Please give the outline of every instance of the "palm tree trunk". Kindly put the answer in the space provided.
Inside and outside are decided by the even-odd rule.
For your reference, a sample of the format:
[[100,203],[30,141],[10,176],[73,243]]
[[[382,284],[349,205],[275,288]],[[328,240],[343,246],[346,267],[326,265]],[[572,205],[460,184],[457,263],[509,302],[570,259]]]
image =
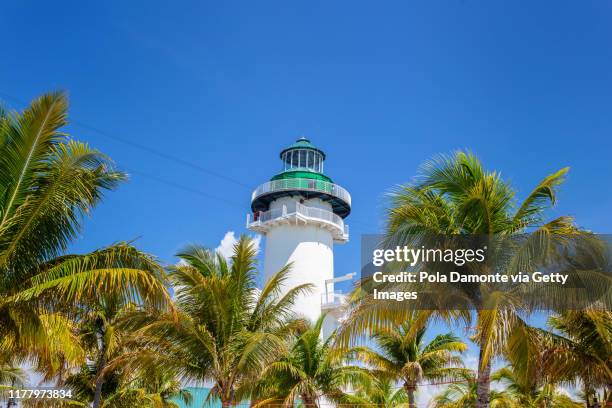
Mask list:
[[490,359],[483,367],[482,363],[484,355],[484,352],[481,348],[479,355],[479,362],[477,384],[477,395],[476,408],[489,408],[490,377],[491,373],[491,363]]
[[409,408],[416,408],[415,396],[414,391],[409,391],[408,394],[408,403]]
[[101,403],[101,397],[102,389],[104,382],[103,375],[100,374],[106,363],[105,359],[106,360],[103,356],[100,361],[101,363],[97,372],[97,376],[95,382],[95,389],[93,402],[92,407],[95,408],[99,408]]
[[586,383],[587,382],[583,382],[583,392],[585,396],[585,398],[586,408],[591,408],[590,399],[590,393]]
[[416,390],[416,384],[404,383],[404,387],[406,391],[408,399],[408,407],[411,408],[416,408],[415,394]]
[[104,382],[104,376],[101,374],[106,364],[106,345],[104,341],[104,336],[101,332],[97,334],[98,343],[100,351],[96,373],[95,386],[94,398],[93,399],[92,408],[99,408],[101,404],[101,397],[102,389]]
[[316,403],[315,400],[308,395],[304,394],[303,396],[302,394],[302,401],[306,408],[318,408]]

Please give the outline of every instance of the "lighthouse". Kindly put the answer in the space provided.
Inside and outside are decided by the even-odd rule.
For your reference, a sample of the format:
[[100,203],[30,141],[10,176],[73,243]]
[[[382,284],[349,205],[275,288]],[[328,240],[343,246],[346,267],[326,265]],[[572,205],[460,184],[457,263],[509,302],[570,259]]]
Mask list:
[[265,235],[264,269],[265,279],[269,278],[287,264],[292,264],[290,277],[284,289],[286,291],[298,285],[309,283],[315,287],[310,294],[299,297],[294,308],[295,312],[314,321],[324,312],[328,313],[323,332],[329,334],[335,326],[344,297],[333,290],[334,283],[347,278],[334,278],[334,244],[346,243],[349,238],[349,229],[344,220],[351,212],[351,198],[349,193],[324,173],[325,153],[305,138],[301,138],[280,152],[281,171],[266,182],[258,186],[252,194],[251,203],[252,213],[247,216],[247,228]]

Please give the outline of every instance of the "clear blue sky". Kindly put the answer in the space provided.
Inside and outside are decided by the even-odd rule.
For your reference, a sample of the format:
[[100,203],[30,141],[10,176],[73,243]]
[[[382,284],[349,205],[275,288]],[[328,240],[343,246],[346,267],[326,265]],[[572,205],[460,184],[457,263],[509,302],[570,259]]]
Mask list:
[[[251,189],[279,171],[278,151],[304,134],[328,153],[326,172],[353,194],[354,210],[349,219],[353,241],[336,249],[336,274],[358,270],[359,235],[380,228],[385,202],[384,194],[394,185],[410,180],[420,163],[434,155],[460,148],[473,149],[489,167],[500,170],[524,195],[542,177],[568,164],[572,169],[561,194],[557,213],[574,215],[582,226],[601,232],[612,232],[612,157],[612,2],[601,0],[585,2],[543,1],[465,1],[363,2],[353,1],[179,2],[5,2],[0,15],[3,49],[0,70],[0,97],[16,108],[42,92],[63,88],[71,94],[71,119],[103,131],[103,135],[83,126],[70,126],[69,133],[111,155],[120,167],[132,173],[132,180],[107,198],[88,223],[74,250],[85,251],[120,240],[137,239],[137,245],[169,262],[180,247],[192,241],[215,247],[228,230],[243,233]],[[115,136],[155,149],[240,182],[235,183],[111,139]],[[212,196],[193,193],[144,176],[141,172]]]

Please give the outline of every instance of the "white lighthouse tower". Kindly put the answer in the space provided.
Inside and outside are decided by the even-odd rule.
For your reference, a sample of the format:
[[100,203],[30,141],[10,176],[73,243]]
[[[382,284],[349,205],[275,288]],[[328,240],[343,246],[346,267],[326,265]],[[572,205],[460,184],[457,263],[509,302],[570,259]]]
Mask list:
[[343,299],[333,291],[334,280],[333,257],[333,243],[344,243],[348,241],[348,227],[344,222],[351,209],[351,198],[348,191],[336,184],[323,172],[325,153],[305,138],[301,138],[281,152],[282,171],[260,186],[253,192],[251,205],[252,213],[247,218],[247,227],[264,235],[266,239],[264,258],[264,274],[267,279],[288,263],[292,263],[292,271],[286,290],[301,284],[310,283],[315,286],[311,294],[298,298],[295,307],[295,311],[313,321],[317,319],[323,311],[328,313],[323,333],[329,333],[335,325],[335,312]]

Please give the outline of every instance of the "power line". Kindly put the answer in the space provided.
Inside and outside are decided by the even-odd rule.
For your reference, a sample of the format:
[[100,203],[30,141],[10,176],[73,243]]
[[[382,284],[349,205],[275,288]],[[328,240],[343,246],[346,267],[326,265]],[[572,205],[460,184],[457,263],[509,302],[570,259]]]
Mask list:
[[112,135],[107,133],[92,126],[73,119],[72,123],[76,126],[93,132],[107,138],[144,151],[164,159],[212,176],[216,177],[243,187],[250,191],[252,187],[242,182],[211,170],[205,168],[199,165],[175,156],[163,152],[145,145]]
[[[250,191],[252,187],[238,180],[234,179],[222,174],[205,168],[197,164],[176,156],[164,152],[150,147],[146,145],[132,141],[131,140],[114,135],[112,135],[96,127],[77,120],[71,120],[72,124],[83,129],[91,131],[104,137],[115,141],[152,154],[164,159],[198,171],[224,180],[233,183],[249,190]],[[8,94],[4,92],[0,92],[0,96],[12,100],[21,104],[27,104],[27,102],[21,99]]]
[[[209,175],[222,179],[251,191],[252,187],[240,181],[214,171],[205,168],[197,164],[184,159],[150,147],[146,145],[132,141],[128,139],[113,135],[98,128],[81,121],[75,120],[71,120],[71,124],[83,129],[88,130],[106,138],[143,151],[169,161],[200,172]],[[153,175],[131,168],[130,172],[171,187],[219,201],[235,206],[239,206],[244,209],[244,206],[235,202],[171,181],[165,180]],[[0,96],[18,103],[26,105],[28,103],[22,99],[0,91]],[[352,217],[350,223],[360,225],[371,230],[373,226]],[[373,228],[375,231],[379,228]]]
[[245,208],[245,206],[234,201],[228,200],[225,198],[216,196],[200,190],[171,181],[160,178],[154,175],[130,168],[125,168],[128,172],[154,181],[171,187],[180,190],[208,198],[243,209]]

